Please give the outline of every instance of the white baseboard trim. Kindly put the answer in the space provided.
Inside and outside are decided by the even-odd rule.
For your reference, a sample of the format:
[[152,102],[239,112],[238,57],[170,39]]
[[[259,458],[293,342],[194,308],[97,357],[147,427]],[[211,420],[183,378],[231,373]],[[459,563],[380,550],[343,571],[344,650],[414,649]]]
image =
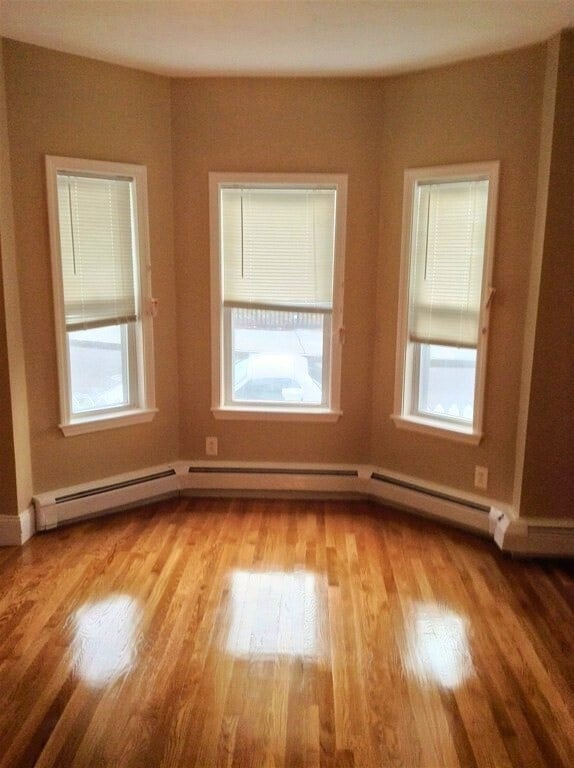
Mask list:
[[511,508],[496,501],[369,465],[347,465],[212,461],[177,462],[37,495],[34,499],[35,511],[27,510],[19,516],[0,516],[0,544],[22,544],[37,530],[46,530],[64,524],[143,504],[170,496],[217,496],[319,498],[364,498],[471,530],[481,535],[492,537],[503,551],[526,556],[569,556],[574,554],[574,521],[560,521],[516,518]]
[[17,515],[0,515],[0,546],[20,546],[30,539],[35,534],[35,521],[34,508],[31,506]]
[[554,557],[567,558],[574,557],[574,520],[534,518],[523,517],[517,518],[509,511],[503,512],[493,508],[490,516],[492,532],[496,543],[502,551],[521,557]]

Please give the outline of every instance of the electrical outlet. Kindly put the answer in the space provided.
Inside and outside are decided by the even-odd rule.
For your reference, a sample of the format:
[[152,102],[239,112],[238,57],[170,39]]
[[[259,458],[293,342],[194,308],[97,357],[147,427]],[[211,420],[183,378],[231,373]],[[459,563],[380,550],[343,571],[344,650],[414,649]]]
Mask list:
[[487,490],[488,480],[488,467],[479,466],[475,466],[474,484],[476,488],[483,490]]
[[211,456],[218,456],[218,438],[214,436],[209,436],[211,437],[206,437],[205,445],[205,449],[206,455]]

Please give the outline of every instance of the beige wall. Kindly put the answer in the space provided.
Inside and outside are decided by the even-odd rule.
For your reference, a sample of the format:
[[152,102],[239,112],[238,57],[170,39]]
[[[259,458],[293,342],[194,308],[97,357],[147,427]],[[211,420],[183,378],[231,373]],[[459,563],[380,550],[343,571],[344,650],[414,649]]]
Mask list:
[[21,313],[18,286],[12,191],[4,69],[2,57],[2,42],[0,39],[0,238],[1,242],[0,265],[0,374],[2,380],[0,387],[0,514],[16,514],[23,511],[29,506],[33,490],[30,450],[26,374],[23,351]]
[[[9,41],[4,42],[19,272],[35,492],[42,491],[171,460],[203,458],[205,435],[218,436],[221,459],[270,461],[369,462],[415,477],[471,492],[475,464],[489,466],[489,498],[512,500],[521,357],[531,254],[545,61],[545,46],[392,79],[169,79]],[[310,423],[214,421],[211,412],[208,172],[212,171],[338,172],[349,175],[345,300],[346,345],[343,350],[342,417],[337,424]],[[160,315],[155,324],[156,368],[159,414],[153,423],[65,439],[58,429],[58,393],[43,159],[45,153],[140,163],[148,166],[154,294],[160,299]],[[488,364],[485,438],[478,448],[396,429],[389,418],[393,408],[403,172],[406,167],[500,159],[501,172],[494,280],[496,289]],[[562,217],[545,245],[540,306],[552,307],[554,291],[562,288],[560,266],[569,232]],[[544,350],[547,339],[555,339],[556,315],[543,309],[538,322],[533,398],[546,391]],[[554,147],[556,158],[567,158],[569,107],[557,117],[567,134]],[[547,431],[533,431],[547,422],[540,418],[528,432],[529,446],[547,445]],[[557,200],[572,192],[556,175],[549,194]],[[0,326],[0,364],[3,378],[6,372]],[[559,450],[571,448],[563,431]],[[537,477],[530,464],[525,485]],[[549,251],[561,254],[547,261]]]
[[[201,79],[173,81],[172,89],[174,180],[178,290],[181,436],[181,456],[192,459],[204,456],[205,435],[219,436],[220,459],[285,461],[348,462],[368,460],[371,384],[371,352],[373,335],[380,175],[381,81],[372,80]],[[211,414],[210,343],[210,313],[208,175],[209,171],[282,172],[335,172],[349,174],[344,318],[347,336],[342,365],[342,418],[336,424],[310,423],[215,421]]]
[[2,269],[0,269],[0,515],[16,514],[18,510],[16,475],[11,398],[8,357],[5,318],[5,307],[3,286]]
[[[174,459],[178,452],[177,364],[175,333],[175,292],[171,160],[170,85],[166,78],[5,40],[4,48],[19,276],[29,400],[32,462],[35,492],[56,488]],[[56,356],[44,170],[44,154],[60,155],[146,164],[148,171],[148,182],[153,292],[160,301],[160,315],[155,324],[157,401],[160,411],[153,423],[65,438],[58,429],[59,413]]]
[[[16,475],[11,396],[6,321],[6,307],[4,297],[4,260],[3,255],[5,251],[2,245],[4,226],[0,230],[0,515],[7,514],[15,514],[18,510]],[[2,70],[0,70],[1,79],[0,104],[1,117],[0,130],[5,123],[5,101],[2,97],[4,80]],[[7,169],[4,162],[0,162],[0,195],[3,190]],[[5,130],[0,132],[0,139],[2,147],[7,146],[7,135]],[[3,152],[0,161],[5,159]],[[0,204],[4,204],[3,196]]]
[[574,518],[574,243],[574,29],[561,34],[556,85],[556,101],[545,233],[535,340],[522,489],[521,515]]
[[[510,502],[512,498],[516,428],[523,334],[536,194],[536,177],[545,59],[544,46],[384,81],[380,240],[372,424],[372,457],[375,463],[391,470],[472,492],[475,464],[489,467],[488,497]],[[397,429],[389,417],[393,409],[403,177],[405,168],[479,161],[500,159],[501,167],[494,275],[497,292],[492,312],[486,393],[485,436],[480,447],[463,445],[452,441]]]

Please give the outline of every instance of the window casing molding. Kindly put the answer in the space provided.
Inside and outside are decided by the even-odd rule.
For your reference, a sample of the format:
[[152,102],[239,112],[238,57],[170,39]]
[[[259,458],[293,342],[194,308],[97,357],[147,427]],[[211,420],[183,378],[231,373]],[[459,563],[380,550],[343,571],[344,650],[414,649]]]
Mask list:
[[[412,169],[405,170],[404,182],[399,307],[398,315],[394,413],[390,416],[398,428],[424,433],[464,443],[478,445],[483,438],[484,407],[487,349],[491,305],[495,290],[492,285],[499,170],[499,161],[490,161],[469,164]],[[476,369],[474,387],[474,403],[472,423],[466,423],[456,418],[420,413],[415,405],[419,378],[417,369],[419,364],[421,344],[411,341],[409,331],[409,305],[411,285],[415,219],[415,192],[418,184],[473,181],[488,180],[488,190],[480,305],[478,341],[476,347]]]
[[[235,173],[211,172],[209,176],[210,221],[211,284],[212,380],[212,413],[216,419],[248,420],[309,421],[337,421],[341,414],[340,402],[342,345],[344,340],[343,315],[344,260],[345,252],[347,189],[347,176],[342,174]],[[323,384],[327,389],[327,398],[320,404],[245,402],[231,402],[231,375],[229,371],[231,356],[229,324],[230,320],[229,308],[223,305],[222,283],[221,210],[221,189],[235,189],[336,190],[334,233],[332,310],[325,315],[323,342],[328,345],[327,367],[323,372]],[[315,310],[310,307],[303,311],[313,314]]]
[[[151,297],[151,270],[149,240],[147,186],[147,171],[145,166],[121,163],[52,156],[45,157],[50,238],[60,405],[60,428],[65,436],[70,436],[151,421],[156,414],[153,342],[153,327],[154,303]],[[65,306],[58,190],[57,186],[58,178],[63,176],[96,179],[128,181],[130,185],[134,291],[136,306],[135,319],[121,325],[122,350],[126,350],[128,362],[124,374],[129,392],[127,401],[120,405],[105,406],[74,413],[72,405],[72,385],[69,343],[64,310]]]

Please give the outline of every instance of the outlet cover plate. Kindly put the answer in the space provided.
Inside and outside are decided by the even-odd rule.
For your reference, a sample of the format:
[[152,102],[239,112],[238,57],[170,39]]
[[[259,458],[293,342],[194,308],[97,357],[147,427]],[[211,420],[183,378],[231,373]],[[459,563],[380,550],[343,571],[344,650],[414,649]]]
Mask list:
[[482,490],[486,490],[488,483],[488,468],[483,466],[479,466],[475,466],[474,483],[475,487]]
[[218,456],[218,438],[214,436],[210,436],[206,437],[205,446],[205,451],[207,456]]

